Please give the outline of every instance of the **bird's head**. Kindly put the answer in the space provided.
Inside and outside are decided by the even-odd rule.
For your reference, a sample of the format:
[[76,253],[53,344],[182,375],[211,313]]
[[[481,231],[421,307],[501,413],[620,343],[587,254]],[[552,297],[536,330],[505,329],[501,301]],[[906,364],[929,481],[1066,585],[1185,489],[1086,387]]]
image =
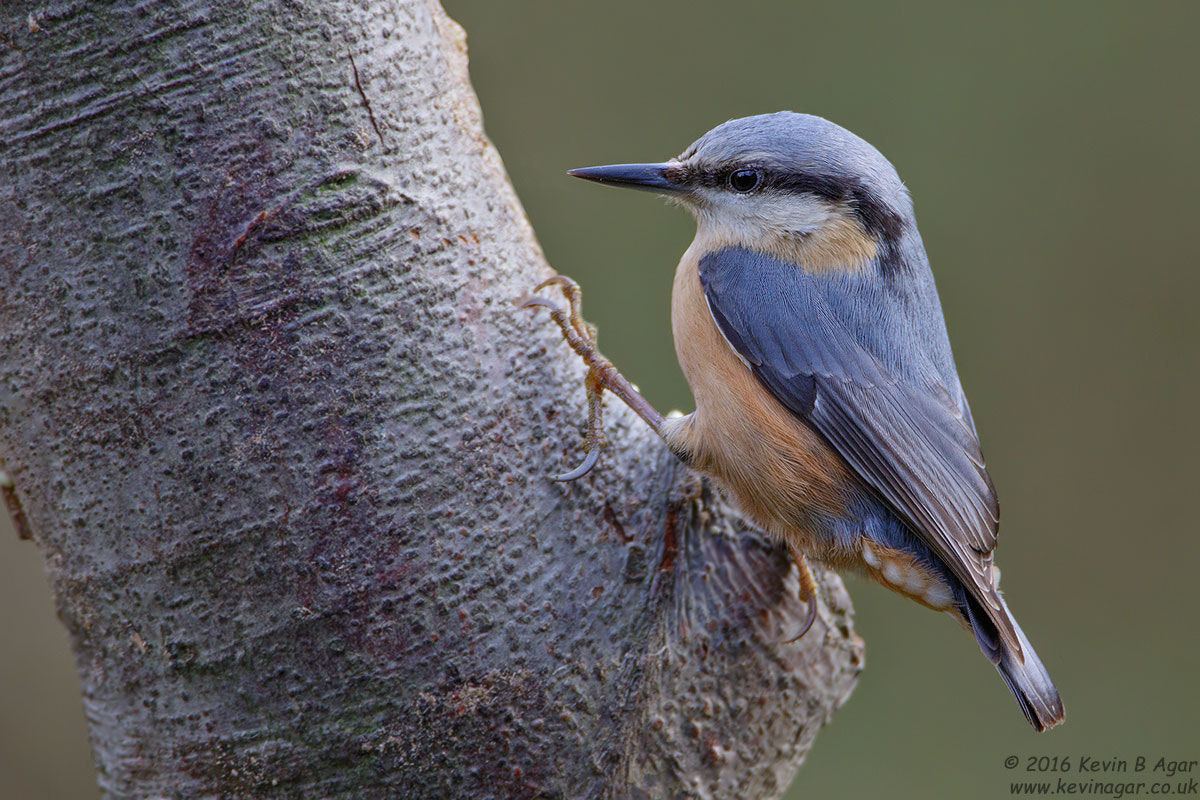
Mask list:
[[667,196],[693,212],[698,224],[698,239],[706,248],[745,247],[797,263],[814,270],[860,268],[891,251],[905,231],[915,227],[910,199],[893,166],[869,143],[823,118],[789,111],[732,120],[712,129],[675,158],[663,163],[614,165],[570,170],[570,175],[602,183],[652,191]]

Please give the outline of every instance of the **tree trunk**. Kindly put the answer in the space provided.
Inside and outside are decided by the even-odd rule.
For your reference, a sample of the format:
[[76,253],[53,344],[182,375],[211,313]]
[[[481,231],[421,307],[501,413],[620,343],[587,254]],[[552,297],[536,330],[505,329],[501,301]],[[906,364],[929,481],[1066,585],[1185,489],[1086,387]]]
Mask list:
[[585,412],[582,369],[544,313],[517,310],[512,301],[551,273],[489,141],[466,72],[465,37],[434,0],[116,3],[5,4],[0,16],[0,449],[8,510],[43,553],[60,614],[73,642],[100,782],[106,797],[778,797],[823,723],[854,687],[863,647],[850,628],[850,603],[836,575],[820,573],[824,603],[813,631],[789,644],[805,614],[787,552],[742,525],[637,419],[609,400],[606,456],[596,473],[569,487],[545,479],[579,458]]

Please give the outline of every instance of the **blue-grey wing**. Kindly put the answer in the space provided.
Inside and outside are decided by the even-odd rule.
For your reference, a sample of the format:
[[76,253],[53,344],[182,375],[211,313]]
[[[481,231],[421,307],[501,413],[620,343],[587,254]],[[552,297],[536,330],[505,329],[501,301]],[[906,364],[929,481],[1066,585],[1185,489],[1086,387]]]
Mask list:
[[775,398],[819,432],[852,468],[931,549],[972,592],[998,624],[1001,635],[1021,651],[992,581],[992,558],[998,527],[998,503],[956,375],[934,296],[937,326],[919,316],[931,313],[927,302],[875,280],[866,291],[848,283],[862,278],[810,274],[795,265],[738,247],[706,254],[699,263],[700,279],[712,314],[721,332]]

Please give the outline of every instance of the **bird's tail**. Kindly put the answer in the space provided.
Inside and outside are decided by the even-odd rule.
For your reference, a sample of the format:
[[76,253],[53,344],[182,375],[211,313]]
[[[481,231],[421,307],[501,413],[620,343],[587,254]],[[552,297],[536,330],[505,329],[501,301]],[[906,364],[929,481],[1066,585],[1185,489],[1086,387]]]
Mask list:
[[1018,702],[1031,725],[1040,732],[1060,724],[1065,718],[1064,704],[1050,676],[1025,635],[1001,598],[1002,613],[1008,615],[1024,654],[1018,654],[998,636],[994,625],[977,607],[970,610],[970,622],[982,650],[993,662]]

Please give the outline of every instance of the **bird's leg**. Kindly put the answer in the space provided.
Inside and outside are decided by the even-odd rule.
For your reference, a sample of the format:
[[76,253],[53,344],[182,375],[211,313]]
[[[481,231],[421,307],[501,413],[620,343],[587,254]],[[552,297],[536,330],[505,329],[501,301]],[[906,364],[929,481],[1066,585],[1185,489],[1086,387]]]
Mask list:
[[811,628],[815,621],[817,609],[817,590],[815,581],[804,554],[793,548],[788,548],[792,551],[793,560],[799,572],[799,578],[800,598],[806,602],[808,608],[804,625],[798,634],[786,641],[786,643],[792,643],[804,637]]
[[[585,441],[586,458],[579,467],[563,475],[557,476],[556,480],[567,481],[574,480],[590,472],[598,462],[600,449],[604,442],[602,426],[602,394],[607,388],[633,410],[658,434],[662,433],[663,417],[636,389],[596,347],[597,329],[581,317],[582,292],[577,283],[564,275],[557,275],[536,286],[530,295],[518,302],[521,309],[540,305],[549,309],[551,317],[560,328],[567,343],[583,360],[589,369],[585,384],[588,396],[588,431]],[[559,286],[568,303],[568,309],[555,301],[533,294],[551,285]]]

